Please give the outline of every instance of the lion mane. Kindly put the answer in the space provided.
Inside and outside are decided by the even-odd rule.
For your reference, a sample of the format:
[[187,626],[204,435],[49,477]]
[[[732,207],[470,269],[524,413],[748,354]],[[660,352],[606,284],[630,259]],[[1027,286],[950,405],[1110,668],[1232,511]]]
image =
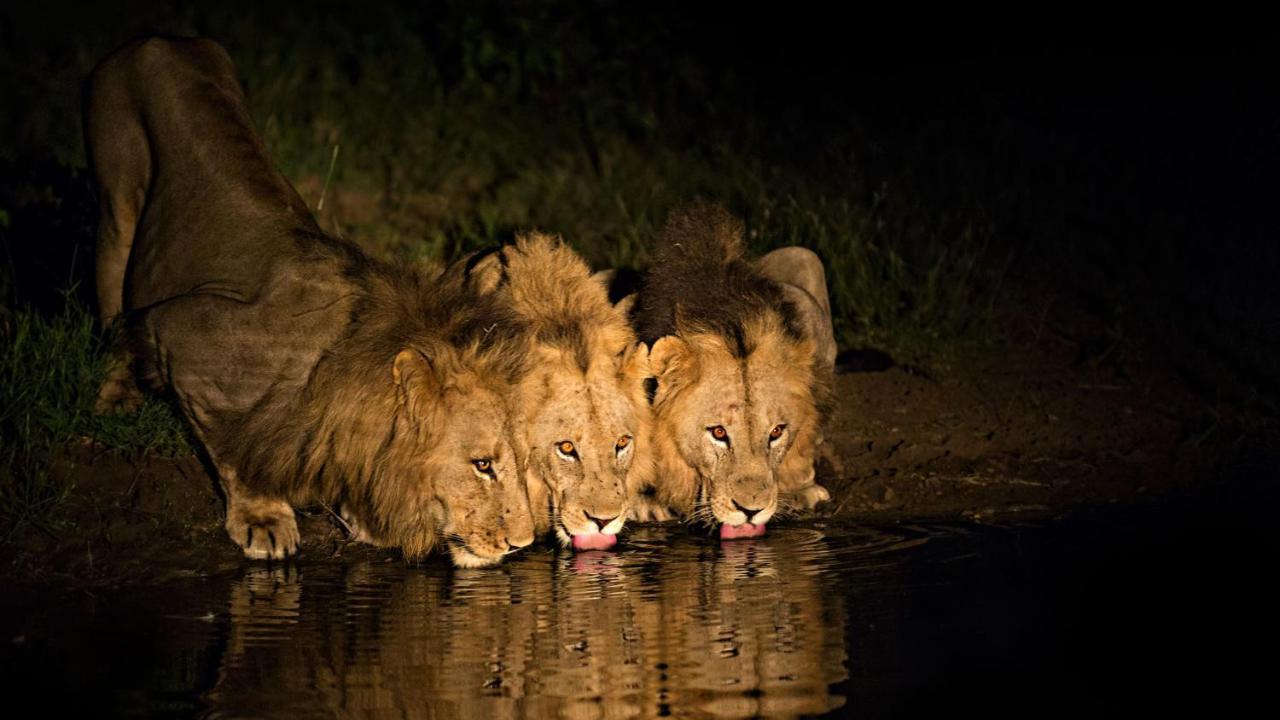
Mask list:
[[[649,457],[649,407],[643,384],[648,373],[647,348],[638,341],[626,315],[631,302],[611,304],[604,278],[592,275],[587,263],[560,238],[536,232],[520,235],[514,243],[475,254],[461,263],[454,273],[461,274],[464,283],[482,293],[502,299],[529,328],[536,362],[519,385],[521,415],[516,427],[522,471],[528,483],[535,525],[540,534],[553,529],[562,543],[585,547],[608,547],[626,520],[631,479],[645,475]],[[556,447],[572,449],[558,453]]]
[[352,268],[363,294],[350,313],[346,332],[309,372],[309,380],[301,393],[290,390],[268,396],[258,407],[209,438],[211,443],[233,449],[227,458],[254,479],[262,492],[341,508],[344,516],[358,518],[363,538],[379,545],[399,547],[408,559],[421,557],[431,550],[440,533],[429,507],[434,473],[422,471],[437,464],[439,426],[447,422],[465,422],[465,418],[430,417],[428,421],[414,420],[425,412],[389,380],[388,363],[404,347],[428,357],[441,377],[479,379],[502,397],[512,394],[528,359],[527,340],[522,324],[500,305],[431,281],[414,269],[392,267],[365,261]]

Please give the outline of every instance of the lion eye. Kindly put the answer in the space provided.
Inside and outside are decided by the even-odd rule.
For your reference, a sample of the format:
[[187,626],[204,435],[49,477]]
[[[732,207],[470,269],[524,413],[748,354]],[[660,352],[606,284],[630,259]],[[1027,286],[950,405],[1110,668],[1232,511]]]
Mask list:
[[775,441],[781,437],[787,426],[784,424],[779,424],[774,426],[769,435],[771,441]]
[[556,447],[558,453],[567,458],[576,458],[577,456],[576,449],[574,443],[566,440],[558,443]]
[[620,453],[629,446],[629,445],[633,437],[626,435],[619,437],[616,443],[616,452]]
[[726,429],[720,425],[709,427],[708,429],[713,439],[722,443],[728,443],[728,434]]
[[487,459],[480,459],[472,460],[473,467],[480,473],[492,477],[494,474],[491,460],[486,458]]

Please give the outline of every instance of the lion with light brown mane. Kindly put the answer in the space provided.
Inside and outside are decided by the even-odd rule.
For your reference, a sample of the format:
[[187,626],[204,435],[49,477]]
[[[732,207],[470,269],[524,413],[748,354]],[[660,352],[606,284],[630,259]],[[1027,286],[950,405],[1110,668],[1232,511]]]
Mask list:
[[435,281],[419,270],[376,263],[350,243],[322,234],[305,204],[273,164],[252,122],[227,52],[210,40],[153,38],[128,44],[102,61],[91,76],[86,103],[86,139],[102,205],[96,267],[102,320],[122,325],[120,357],[100,395],[104,408],[137,402],[134,369],[153,386],[171,393],[206,451],[226,496],[226,530],[248,557],[282,559],[297,552],[300,540],[293,505],[315,503],[340,508],[355,524],[356,537],[419,557],[443,541],[458,566],[490,565],[533,540],[531,514],[512,448],[509,397],[524,371],[528,352],[525,325],[501,304]]
[[585,261],[558,238],[532,232],[517,239],[514,244],[473,255],[445,272],[475,291],[501,300],[529,325],[533,340],[531,371],[519,384],[520,414],[516,422],[517,448],[539,534],[552,530],[562,543],[578,549],[612,548],[628,514],[629,482],[643,474],[648,461],[649,407],[644,390],[648,349],[637,341],[625,315],[630,303],[611,305],[603,279],[592,275]]
[[757,262],[744,256],[742,223],[718,206],[697,204],[673,214],[666,225],[652,266],[646,274],[636,315],[639,337],[651,344],[649,364],[657,383],[653,401],[654,472],[633,502],[638,519],[665,519],[668,510],[718,527],[723,538],[760,535],[779,507],[809,508],[830,496],[815,480],[814,463],[831,380],[834,354],[821,262],[810,251],[790,247]]

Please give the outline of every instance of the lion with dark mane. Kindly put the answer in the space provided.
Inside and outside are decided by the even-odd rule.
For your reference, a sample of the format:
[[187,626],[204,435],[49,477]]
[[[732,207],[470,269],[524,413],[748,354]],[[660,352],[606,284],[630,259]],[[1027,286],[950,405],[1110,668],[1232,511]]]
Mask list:
[[719,206],[698,203],[672,214],[666,225],[652,265],[645,277],[636,315],[639,338],[651,344],[649,364],[657,383],[653,401],[654,475],[632,505],[638,519],[664,519],[668,510],[719,526],[722,538],[759,535],[780,506],[808,508],[829,497],[815,481],[814,464],[830,389],[834,351],[822,266],[816,255],[801,248],[785,248],[757,262],[746,258],[742,223]]
[[358,539],[400,548],[411,559],[425,554],[443,538],[458,566],[488,565],[534,540],[527,493],[517,474],[510,424],[512,388],[524,374],[528,338],[524,324],[500,304],[433,281],[423,272],[376,263],[351,244],[322,234],[301,198],[273,165],[250,117],[230,59],[221,47],[208,40],[152,38],[128,44],[102,61],[91,76],[86,99],[86,139],[101,201],[96,287],[104,322],[122,325],[119,359],[100,394],[100,407],[127,406],[138,399],[137,376],[172,394],[208,454],[226,496],[228,532],[250,558],[284,558],[296,552],[300,541],[293,505],[316,503],[342,508]]

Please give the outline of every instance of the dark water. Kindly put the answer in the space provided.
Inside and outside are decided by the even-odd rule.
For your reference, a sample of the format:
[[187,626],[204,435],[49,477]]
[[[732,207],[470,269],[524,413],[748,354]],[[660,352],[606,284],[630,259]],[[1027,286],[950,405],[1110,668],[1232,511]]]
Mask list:
[[235,576],[193,579],[164,587],[55,598],[21,618],[0,654],[8,695],[97,715],[202,715],[212,717],[734,717],[832,714],[864,716],[949,713],[1054,716],[1201,707],[1220,712],[1261,693],[1273,681],[1276,596],[1265,576],[1275,565],[1266,530],[1205,521],[1193,506],[1176,510],[1107,514],[1034,526],[915,526],[875,529],[830,524],[772,527],[767,538],[717,543],[676,528],[637,528],[619,552],[574,554],[542,548],[494,571],[457,571],[437,562],[411,568],[398,561],[309,563],[290,570],[251,565]]

